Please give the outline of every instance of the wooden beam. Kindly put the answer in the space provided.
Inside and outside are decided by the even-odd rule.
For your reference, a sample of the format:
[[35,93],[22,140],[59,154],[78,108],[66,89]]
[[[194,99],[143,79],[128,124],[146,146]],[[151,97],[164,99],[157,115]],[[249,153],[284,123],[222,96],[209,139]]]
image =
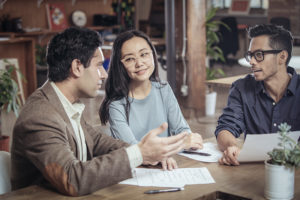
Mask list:
[[193,109],[196,115],[204,115],[205,111],[205,101],[206,83],[205,85],[206,77],[206,68],[205,64],[206,52],[206,31],[205,27],[206,15],[206,1],[192,0],[187,0],[187,53],[188,63],[187,76],[188,88],[189,86],[188,95],[186,98],[186,107]]

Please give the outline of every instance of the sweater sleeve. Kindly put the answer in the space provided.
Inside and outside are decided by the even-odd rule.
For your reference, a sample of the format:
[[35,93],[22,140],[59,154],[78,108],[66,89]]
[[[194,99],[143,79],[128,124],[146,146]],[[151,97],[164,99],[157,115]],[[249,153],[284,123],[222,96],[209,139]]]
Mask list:
[[168,84],[162,88],[162,93],[163,101],[165,105],[167,114],[169,130],[169,134],[173,135],[174,134],[178,134],[184,131],[191,133],[191,132],[190,128],[185,119],[182,113],[176,98],[169,84]]
[[130,144],[137,144],[138,142],[133,133],[127,122],[125,110],[125,105],[121,104],[119,101],[115,101],[110,104],[109,111],[109,116],[110,114],[109,120],[111,132],[113,136],[114,137],[118,139],[122,140]]

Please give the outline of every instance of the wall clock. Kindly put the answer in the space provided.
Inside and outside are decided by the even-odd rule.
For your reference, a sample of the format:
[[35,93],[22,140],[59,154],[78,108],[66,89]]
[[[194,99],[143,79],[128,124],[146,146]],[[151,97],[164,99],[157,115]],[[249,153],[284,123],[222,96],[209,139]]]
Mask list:
[[87,22],[87,18],[86,13],[80,10],[76,10],[72,12],[71,16],[71,20],[72,24],[79,27],[83,27],[85,26]]

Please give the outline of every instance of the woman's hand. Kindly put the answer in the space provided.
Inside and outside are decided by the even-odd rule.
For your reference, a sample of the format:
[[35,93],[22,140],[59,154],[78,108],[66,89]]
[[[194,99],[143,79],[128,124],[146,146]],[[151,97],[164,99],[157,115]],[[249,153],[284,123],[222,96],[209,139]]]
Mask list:
[[164,160],[161,162],[163,170],[172,170],[178,168],[177,162],[171,157],[167,158],[166,160]]
[[185,140],[185,149],[193,149],[191,150],[202,149],[203,147],[203,141],[202,136],[198,133],[192,133],[190,134],[189,134]]

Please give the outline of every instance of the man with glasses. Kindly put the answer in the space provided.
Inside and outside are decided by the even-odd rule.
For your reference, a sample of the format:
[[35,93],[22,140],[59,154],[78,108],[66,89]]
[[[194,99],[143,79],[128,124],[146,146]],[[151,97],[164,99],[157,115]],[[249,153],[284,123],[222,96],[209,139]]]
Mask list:
[[218,121],[218,125],[215,132],[220,149],[224,151],[223,156],[219,161],[221,164],[230,165],[239,165],[237,158],[240,150],[237,145],[236,140],[242,133],[246,134],[251,134],[274,133],[278,131],[278,127],[281,123],[286,122],[290,125],[292,131],[300,130],[300,77],[293,68],[288,66],[291,57],[293,38],[290,32],[281,27],[273,25],[257,25],[248,29],[248,35],[251,40],[249,50],[245,55],[246,60],[250,63],[253,74],[247,76],[233,83],[228,98],[228,103]]

